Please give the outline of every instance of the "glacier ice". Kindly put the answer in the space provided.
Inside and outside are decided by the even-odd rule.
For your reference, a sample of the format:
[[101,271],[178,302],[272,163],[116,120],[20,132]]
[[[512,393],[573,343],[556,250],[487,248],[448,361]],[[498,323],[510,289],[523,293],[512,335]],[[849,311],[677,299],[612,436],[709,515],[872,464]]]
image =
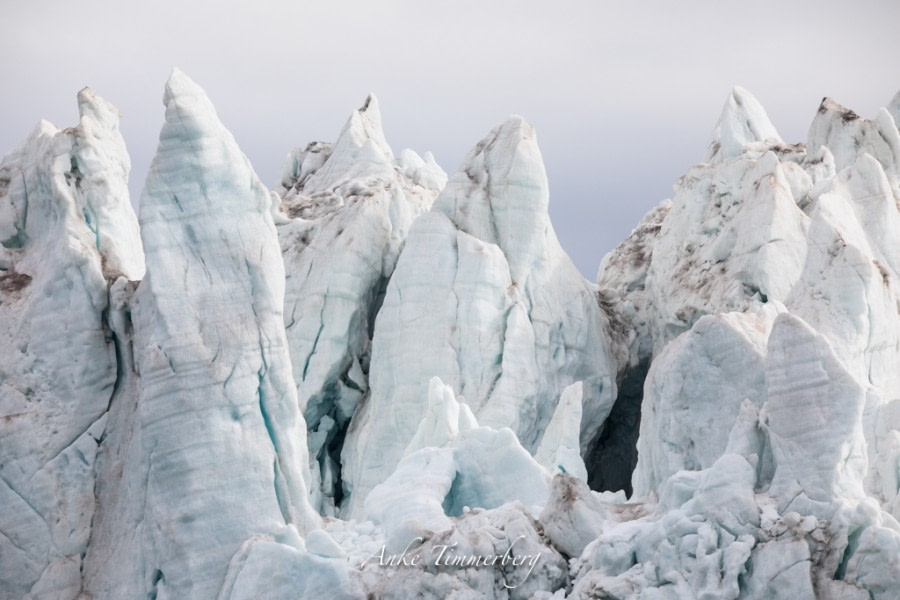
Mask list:
[[315,506],[329,515],[337,512],[343,492],[339,472],[341,444],[354,411],[367,391],[374,320],[412,222],[431,205],[447,178],[428,153],[423,159],[408,149],[395,158],[385,139],[377,99],[371,94],[361,109],[354,111],[334,145],[318,141],[291,152],[284,165],[278,208],[278,232],[286,267],[285,324],[297,394],[309,427]]
[[714,163],[724,159],[734,158],[741,155],[747,147],[755,144],[768,145],[783,144],[783,141],[760,103],[746,90],[736,85],[724,107],[714,132],[708,156],[709,162]]
[[[633,332],[625,340],[632,361],[651,360],[643,393],[641,429],[634,486],[638,495],[660,499],[656,510],[666,518],[697,505],[697,493],[722,460],[738,454],[748,464],[742,511],[730,504],[724,488],[699,514],[759,515],[759,524],[746,531],[756,539],[735,593],[719,597],[771,597],[780,592],[797,597],[854,598],[865,588],[872,597],[893,598],[900,585],[900,571],[888,560],[897,530],[894,476],[897,466],[894,442],[896,393],[896,365],[899,335],[893,237],[884,234],[897,217],[896,128],[883,110],[875,121],[866,121],[826,99],[814,121],[807,144],[787,145],[777,136],[758,104],[736,89],[723,111],[707,164],[696,165],[677,183],[675,197],[648,214],[632,236],[604,259],[598,278],[605,296],[612,299],[616,328]],[[624,575],[586,574],[586,589],[652,588],[661,582],[645,575],[640,557]],[[879,536],[879,575],[867,585],[851,570],[863,532],[869,540]],[[684,595],[702,590],[701,582],[689,582]],[[732,485],[739,480],[736,466],[723,482]],[[741,520],[725,528],[734,535]],[[890,129],[876,142],[878,128]],[[663,556],[648,559],[658,565]]]
[[112,494],[101,533],[114,538],[121,529],[135,528],[134,539],[123,548],[103,537],[89,558],[108,565],[113,560],[121,566],[113,572],[99,569],[91,587],[95,595],[125,596],[139,592],[166,597],[203,597],[216,595],[222,588],[230,562],[252,536],[273,536],[291,526],[304,533],[317,526],[319,519],[309,503],[305,423],[297,405],[282,317],[284,274],[277,236],[271,214],[272,197],[256,177],[201,89],[176,69],[165,87],[166,120],[141,202],[140,223],[148,270],[132,301],[137,401],[120,409],[135,411],[129,418],[133,433],[120,464],[109,463],[110,470],[120,469],[131,502],[121,504]]
[[562,393],[553,415],[542,436],[540,445],[535,453],[535,460],[552,473],[569,473],[585,482],[589,479],[580,451],[580,428],[582,417],[582,404],[583,384],[579,381],[565,388]]
[[143,255],[126,185],[130,163],[118,126],[118,111],[87,88],[78,93],[80,121],[77,127],[61,130],[43,120],[20,146],[0,161],[0,416],[0,590],[4,596],[73,597],[80,591],[84,554],[91,539],[95,483],[94,465],[105,433],[106,412],[117,382],[116,350],[103,315],[108,308],[107,281],[119,277],[140,278],[143,273]]
[[[494,129],[470,152],[429,211],[412,225],[375,323],[370,372],[370,394],[349,429],[343,452],[345,486],[350,496],[345,515],[356,516],[369,491],[392,472],[421,421],[429,379],[435,375],[463,396],[481,425],[510,428],[528,451],[535,451],[565,387],[580,381],[582,385],[581,445],[593,441],[615,398],[615,367],[604,331],[606,319],[596,301],[595,290],[584,280],[558,244],[547,214],[549,191],[533,127],[517,116]],[[394,365],[411,365],[409,369],[397,370]]]
[[758,599],[895,600],[900,589],[900,252],[900,94],[869,120],[825,98],[803,143],[786,143],[750,92],[735,87],[725,102],[707,154],[600,264],[596,285],[583,279],[559,245],[548,215],[549,188],[534,130],[522,117],[510,117],[479,142],[449,179],[429,153],[393,152],[384,134],[378,100],[371,94],[332,143],[319,141],[289,151],[276,190],[265,188],[201,88],[176,69],[166,85],[160,143],[135,217],[127,193],[129,161],[114,107],[87,88],[78,94],[79,124],[63,131],[44,121],[0,165],[0,598],[273,598]]
[[[634,493],[641,496],[651,493],[670,477],[681,470],[701,470],[710,467],[726,450],[732,425],[736,422],[743,402],[750,401],[758,410],[765,400],[766,368],[766,343],[772,327],[773,316],[761,313],[727,313],[702,317],[692,329],[677,338],[660,353],[649,370],[644,389],[640,435],[637,443],[638,459],[633,478]],[[723,403],[723,398],[734,399]]]

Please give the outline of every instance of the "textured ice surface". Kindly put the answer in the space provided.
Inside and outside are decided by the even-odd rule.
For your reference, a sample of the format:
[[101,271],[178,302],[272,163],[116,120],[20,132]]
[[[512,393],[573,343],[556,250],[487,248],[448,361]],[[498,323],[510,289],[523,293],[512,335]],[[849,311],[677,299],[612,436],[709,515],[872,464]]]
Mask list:
[[533,127],[515,116],[490,132],[469,154],[428,213],[419,218],[410,231],[375,324],[370,373],[370,394],[349,429],[342,456],[345,488],[351,494],[345,515],[356,516],[369,491],[393,471],[422,419],[429,380],[435,375],[463,397],[481,424],[495,428],[510,427],[527,450],[535,452],[565,387],[582,381],[581,449],[595,437],[615,398],[615,372],[605,331],[606,319],[596,300],[594,289],[580,275],[558,244],[547,214],[549,191]]
[[[711,163],[694,166],[676,185],[676,196],[649,213],[629,239],[604,259],[598,279],[615,317],[613,331],[623,331],[632,361],[651,360],[644,388],[638,465],[634,475],[635,493],[657,498],[658,523],[670,522],[683,512],[712,526],[721,550],[724,531],[738,539],[727,547],[740,555],[753,548],[732,583],[722,554],[718,591],[708,597],[894,598],[900,586],[900,571],[889,557],[897,537],[897,360],[900,347],[895,239],[898,200],[896,126],[887,110],[870,122],[826,99],[813,122],[807,145],[784,145],[755,100],[737,89],[726,105],[710,153]],[[642,536],[660,525],[631,525],[623,552],[634,551],[637,558],[609,572],[602,534],[576,581],[573,597],[608,589],[612,596],[695,597],[709,584],[687,576],[698,568],[684,563],[660,580],[661,568],[648,578],[647,564],[662,565],[668,560],[659,546],[642,560]],[[858,543],[861,538],[878,541],[870,562]],[[866,563],[881,567],[862,575],[853,570]],[[716,492],[701,500],[703,488]]]
[[0,167],[0,598],[219,598],[413,598],[897,600],[900,587],[900,339],[899,95],[871,121],[825,99],[803,144],[786,144],[749,92],[734,88],[716,127],[706,163],[696,165],[600,266],[597,287],[583,280],[558,245],[547,215],[549,191],[533,128],[518,116],[505,121],[476,146],[449,181],[428,153],[391,152],[373,95],[353,114],[334,143],[314,142],[289,154],[277,192],[264,188],[201,89],[177,70],[165,88],[166,119],[141,204],[141,236],[126,193],[128,163],[114,108],[86,89],[79,94],[80,124],[63,132],[44,122]]
[[582,417],[582,402],[583,386],[580,381],[565,388],[551,420],[547,427],[541,440],[541,444],[535,454],[535,459],[551,473],[568,473],[586,482],[587,474],[585,466],[580,454],[580,428]]
[[[415,537],[448,530],[452,525],[451,517],[460,516],[471,508],[495,508],[513,501],[519,501],[536,515],[547,500],[549,474],[520,444],[515,435],[507,428],[499,430],[479,426],[464,407],[455,400],[451,389],[435,377],[430,383],[428,409],[396,470],[385,481],[374,488],[366,498],[364,516],[384,529],[390,551],[399,552]],[[395,510],[399,506],[405,507],[402,511]]]
[[[124,438],[121,463],[109,462],[107,477],[120,468],[129,502],[118,502],[115,492],[100,507],[105,523],[94,560],[118,567],[99,571],[90,586],[95,595],[118,597],[141,593],[162,597],[214,597],[243,562],[235,563],[240,552],[252,567],[255,547],[243,547],[254,536],[273,537],[312,530],[319,520],[308,501],[305,423],[298,407],[282,319],[284,275],[279,246],[270,210],[272,201],[200,88],[176,69],[166,85],[166,119],[141,202],[142,237],[147,259],[147,274],[138,288],[132,307],[138,402],[120,409],[135,411],[129,418],[133,436]],[[114,540],[124,529],[132,539],[119,547]],[[235,574],[239,583],[252,576]]]
[[746,147],[756,144],[781,144],[783,141],[760,104],[750,93],[737,85],[733,90],[724,107],[713,136],[709,154],[709,162],[737,157],[743,153]]
[[0,411],[0,595],[4,597],[74,597],[80,591],[82,560],[91,536],[95,486],[94,465],[116,379],[115,348],[104,313],[108,306],[107,279],[122,275],[137,279],[143,274],[143,255],[126,185],[130,162],[118,129],[118,114],[115,108],[86,88],[78,94],[80,125],[63,131],[43,121],[18,148],[0,161]]
[[285,323],[297,393],[309,426],[315,505],[327,514],[335,513],[335,496],[342,493],[339,476],[341,442],[357,405],[367,391],[373,322],[410,226],[417,216],[429,208],[447,178],[428,153],[424,160],[408,149],[395,158],[385,139],[377,99],[370,95],[361,109],[354,111],[334,145],[318,142],[292,152],[286,161],[282,182],[280,238],[286,267]]
[[726,449],[731,428],[737,419],[742,402],[749,401],[758,409],[765,399],[766,373],[765,369],[766,345],[773,317],[760,309],[759,313],[729,313],[701,318],[691,330],[680,336],[666,347],[654,361],[645,384],[640,436],[638,440],[638,461],[634,476],[634,492],[640,496],[653,492],[672,475],[684,469],[698,470],[710,467]]

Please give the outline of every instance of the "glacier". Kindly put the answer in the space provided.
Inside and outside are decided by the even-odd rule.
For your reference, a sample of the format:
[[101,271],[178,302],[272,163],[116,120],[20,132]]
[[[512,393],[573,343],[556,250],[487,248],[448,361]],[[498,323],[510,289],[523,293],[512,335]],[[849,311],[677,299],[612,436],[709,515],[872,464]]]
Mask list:
[[160,141],[135,214],[128,192],[129,159],[116,108],[87,88],[78,93],[79,123],[65,130],[43,121],[0,165],[0,599],[251,598],[769,599],[900,599],[900,130],[900,93],[869,120],[826,97],[814,112],[806,141],[786,143],[751,92],[736,86],[728,95],[705,156],[600,264],[595,282],[584,279],[560,246],[548,214],[551,193],[535,130],[523,117],[512,116],[487,133],[449,177],[429,152],[393,151],[385,135],[379,101],[370,93],[331,142],[314,141],[289,150],[276,186],[264,186],[201,87],[176,68],[165,85]]

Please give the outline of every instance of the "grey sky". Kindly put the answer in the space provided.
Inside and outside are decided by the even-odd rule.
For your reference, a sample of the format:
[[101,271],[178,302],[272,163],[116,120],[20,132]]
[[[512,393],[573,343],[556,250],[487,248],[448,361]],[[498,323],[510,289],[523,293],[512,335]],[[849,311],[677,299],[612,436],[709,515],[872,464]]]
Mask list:
[[708,138],[731,86],[739,83],[757,96],[786,141],[802,141],[822,95],[829,95],[864,116],[871,116],[899,90],[900,4],[893,1],[819,2],[599,2],[465,1],[319,2],[256,0],[251,2],[166,0],[142,3],[92,0],[73,2],[3,0],[0,6],[0,68],[4,88],[0,126],[0,154],[10,151],[42,117],[64,128],[77,122],[76,92],[86,84],[118,107],[133,164],[131,191],[138,196],[155,149],[163,115],[162,88],[175,64],[204,87],[265,183],[274,185],[287,150],[315,139],[333,140],[349,115],[371,90],[379,96],[387,139],[395,149],[431,150],[446,171],[453,172],[468,149],[510,113],[522,114],[536,126],[551,183],[551,213],[559,239],[585,275],[593,279],[602,256],[626,236],[644,212],[671,194],[672,183],[688,166],[703,159]]

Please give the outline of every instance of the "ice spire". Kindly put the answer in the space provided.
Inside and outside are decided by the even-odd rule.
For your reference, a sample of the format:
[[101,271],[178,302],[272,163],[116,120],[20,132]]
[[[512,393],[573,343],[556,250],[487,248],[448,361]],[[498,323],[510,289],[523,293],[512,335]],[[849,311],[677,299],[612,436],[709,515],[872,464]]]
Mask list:
[[344,127],[338,139],[331,149],[329,159],[309,179],[303,187],[303,194],[310,195],[332,189],[343,181],[366,176],[388,179],[392,173],[394,156],[384,136],[379,105],[376,96],[370,93],[361,107],[353,112]]
[[75,139],[72,162],[79,178],[76,197],[88,226],[95,235],[97,248],[105,259],[106,275],[121,274],[131,280],[140,280],[144,273],[144,258],[137,219],[131,205],[127,184],[131,164],[119,127],[119,112],[114,106],[86,87],[78,93],[80,124],[73,132]]
[[[284,267],[270,208],[270,197],[201,88],[176,68],[165,87],[166,118],[142,198],[141,219],[148,273],[138,289],[134,317],[139,395],[133,435],[140,445],[139,464],[125,466],[125,471],[140,473],[130,485],[143,490],[144,515],[136,543],[117,559],[126,573],[131,562],[145,563],[139,571],[159,573],[150,581],[111,582],[108,588],[135,593],[138,585],[153,585],[145,594],[174,597],[215,597],[222,586],[230,560],[255,536],[294,539],[319,525],[307,497],[308,464],[305,423],[297,403],[283,324]],[[115,523],[118,514],[104,514],[104,521]],[[216,544],[210,545],[210,531],[215,531]]]
[[95,469],[106,424],[109,405],[117,383],[116,353],[107,320],[108,280],[120,273],[135,279],[143,272],[143,258],[126,185],[129,161],[118,127],[118,114],[114,107],[85,89],[77,96],[82,117],[78,126],[61,130],[43,120],[21,145],[0,160],[0,340],[0,460],[0,595],[11,597],[75,597],[81,585],[81,573],[95,515]]
[[472,149],[435,203],[435,209],[447,215],[459,229],[485,242],[498,245],[508,261],[513,283],[524,283],[530,269],[547,250],[548,240],[552,235],[548,213],[549,189],[545,170],[534,128],[520,116],[513,116],[494,129]]
[[[427,412],[428,382],[436,376],[467,400],[480,424],[496,428],[509,427],[529,451],[534,451],[553,415],[565,387],[582,380],[584,419],[580,421],[580,443],[591,442],[608,414],[616,392],[604,329],[605,322],[592,290],[560,247],[547,214],[550,191],[533,127],[520,117],[512,117],[493,130],[471,150],[429,212],[414,223],[390,281],[375,325],[370,372],[370,397],[355,415],[342,450],[342,476],[350,498],[343,503],[343,515],[359,516],[367,494],[394,471]],[[388,365],[411,365],[399,372]]]
[[750,92],[736,85],[732,90],[725,104],[714,132],[708,156],[708,162],[715,162],[740,155],[744,147],[751,143],[762,142],[773,144],[783,144],[782,139],[768,117],[763,107]]

